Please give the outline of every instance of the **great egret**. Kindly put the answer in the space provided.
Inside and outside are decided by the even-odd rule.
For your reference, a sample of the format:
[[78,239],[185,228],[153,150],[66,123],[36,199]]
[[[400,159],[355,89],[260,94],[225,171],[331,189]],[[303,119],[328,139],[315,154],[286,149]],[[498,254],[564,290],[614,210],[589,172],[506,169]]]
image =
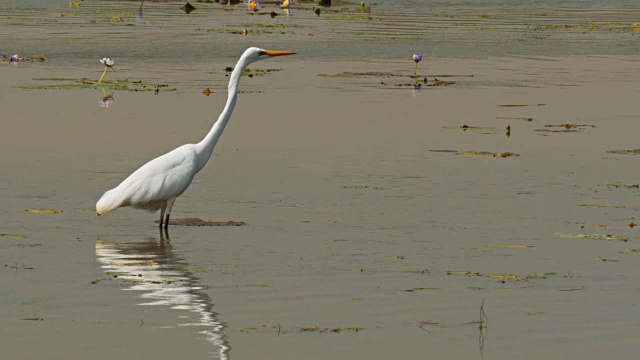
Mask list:
[[238,86],[243,70],[251,63],[271,57],[296,54],[289,51],[266,50],[254,47],[250,47],[243,53],[231,74],[228,87],[228,98],[224,109],[217,120],[203,140],[196,144],[185,144],[171,151],[148,162],[134,172],[115,188],[105,192],[96,205],[97,215],[101,215],[117,208],[129,206],[151,212],[161,210],[160,219],[160,226],[168,227],[170,214],[175,201],[190,185],[194,177],[207,163],[215,146],[230,118],[236,103]]

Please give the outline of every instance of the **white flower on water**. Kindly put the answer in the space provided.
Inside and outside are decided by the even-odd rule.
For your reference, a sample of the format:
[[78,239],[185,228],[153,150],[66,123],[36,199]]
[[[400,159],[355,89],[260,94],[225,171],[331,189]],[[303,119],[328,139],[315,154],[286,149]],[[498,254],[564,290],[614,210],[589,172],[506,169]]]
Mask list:
[[99,60],[101,61],[100,62],[107,67],[113,67],[115,63],[116,62],[112,59],[108,58],[103,58]]

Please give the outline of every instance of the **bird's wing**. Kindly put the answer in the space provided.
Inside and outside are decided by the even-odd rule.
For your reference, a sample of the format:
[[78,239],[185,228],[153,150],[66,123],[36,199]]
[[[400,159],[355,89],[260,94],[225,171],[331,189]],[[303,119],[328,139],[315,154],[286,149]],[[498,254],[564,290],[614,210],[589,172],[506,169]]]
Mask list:
[[161,203],[169,199],[179,196],[186,190],[191,183],[196,173],[195,166],[195,153],[193,149],[193,145],[189,144],[180,147],[168,153],[154,159],[145,164],[133,173],[119,185],[116,189],[126,201],[123,205],[127,205],[146,208],[146,204]]

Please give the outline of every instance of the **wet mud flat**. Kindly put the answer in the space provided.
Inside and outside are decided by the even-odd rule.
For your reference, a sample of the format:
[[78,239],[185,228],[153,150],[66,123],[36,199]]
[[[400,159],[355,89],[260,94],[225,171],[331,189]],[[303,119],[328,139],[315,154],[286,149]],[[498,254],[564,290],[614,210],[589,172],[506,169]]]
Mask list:
[[[330,23],[343,25],[344,33],[362,24],[358,13],[313,14],[303,9],[289,18],[291,33],[217,34],[213,30],[182,40],[198,28],[240,29],[272,20],[266,15],[250,15],[239,9],[228,12],[196,3],[190,19],[170,13],[176,4],[145,4],[144,23],[139,25],[112,2],[79,6],[78,15],[54,17],[54,11],[25,10],[23,23],[11,25],[15,42],[2,41],[3,52],[43,56],[46,61],[0,62],[3,130],[0,134],[0,219],[1,337],[3,352],[13,357],[165,358],[188,355],[192,358],[416,358],[428,353],[435,357],[543,358],[627,356],[634,352],[640,327],[636,302],[639,281],[638,156],[637,53],[622,45],[636,41],[635,30],[612,31],[601,24],[624,21],[622,11],[595,12],[588,17],[601,27],[592,30],[583,18],[555,17],[557,24],[580,24],[580,29],[548,27],[548,40],[530,40],[537,50],[501,46],[489,32],[511,37],[507,23],[521,15],[493,12],[496,30],[483,30],[486,51],[474,53],[463,40],[451,42],[465,53],[434,56],[426,45],[396,39],[391,52],[374,40],[364,43],[357,33],[339,41],[352,51],[339,56],[341,46],[329,47]],[[289,60],[264,62],[242,79],[237,109],[210,162],[173,208],[176,218],[245,223],[241,226],[174,226],[168,234],[157,231],[156,216],[125,208],[97,218],[93,208],[98,197],[147,160],[187,142],[201,140],[226,100],[226,70],[246,45],[260,45],[299,52]],[[98,58],[111,55],[117,63],[105,76],[106,88],[94,84],[104,71]],[[103,32],[112,36],[102,43],[69,53],[70,38],[87,45]],[[423,77],[453,82],[445,86],[410,86]],[[35,17],[49,23],[50,36],[26,24]],[[202,43],[217,40],[215,57],[198,48]],[[137,84],[148,84],[149,91],[130,91],[115,86]],[[128,25],[90,20],[121,16]],[[442,30],[461,35],[461,28],[449,22]],[[424,56],[414,78],[414,52]],[[436,53],[447,47],[444,39],[433,44]],[[80,87],[59,88],[85,78]],[[18,19],[3,18],[3,30]],[[173,91],[154,91],[159,83]],[[159,25],[168,26],[159,41]],[[103,90],[113,97],[108,107]]]

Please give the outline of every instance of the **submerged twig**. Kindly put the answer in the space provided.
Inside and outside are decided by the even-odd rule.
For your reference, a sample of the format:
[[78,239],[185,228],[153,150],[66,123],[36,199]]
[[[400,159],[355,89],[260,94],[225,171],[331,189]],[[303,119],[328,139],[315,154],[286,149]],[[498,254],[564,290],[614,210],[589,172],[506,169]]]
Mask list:
[[479,315],[479,347],[481,356],[481,360],[483,357],[483,352],[485,339],[488,333],[488,319],[484,310],[484,297],[480,306]]

